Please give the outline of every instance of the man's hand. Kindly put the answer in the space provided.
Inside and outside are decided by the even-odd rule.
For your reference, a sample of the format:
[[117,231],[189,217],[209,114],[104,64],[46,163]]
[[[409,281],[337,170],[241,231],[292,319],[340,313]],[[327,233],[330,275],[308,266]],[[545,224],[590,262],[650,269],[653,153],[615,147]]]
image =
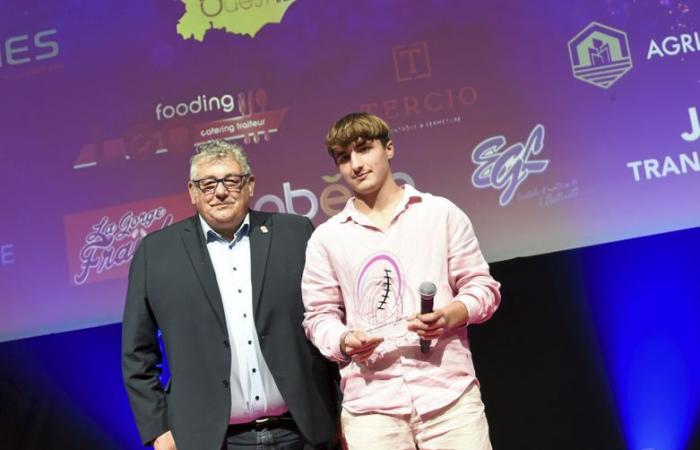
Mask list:
[[368,337],[361,329],[344,334],[341,339],[340,346],[341,352],[349,356],[356,362],[364,362],[369,358],[376,348],[384,339],[380,337]]
[[468,314],[465,304],[455,301],[445,307],[426,314],[419,314],[408,322],[408,330],[417,333],[421,339],[428,340],[438,339],[448,330],[465,325],[468,320]]
[[177,450],[173,436],[171,431],[167,431],[167,432],[161,435],[155,439],[154,443],[154,450]]

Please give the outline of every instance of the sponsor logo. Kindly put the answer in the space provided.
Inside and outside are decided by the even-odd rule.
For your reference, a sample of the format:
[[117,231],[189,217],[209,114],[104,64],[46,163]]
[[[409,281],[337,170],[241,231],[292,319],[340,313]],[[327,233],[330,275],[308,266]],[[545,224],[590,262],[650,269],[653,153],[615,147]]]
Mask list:
[[553,184],[535,187],[522,193],[518,193],[516,197],[518,201],[536,199],[537,203],[540,208],[548,208],[573,199],[578,197],[580,192],[578,182],[575,178],[565,181],[557,182]]
[[396,78],[398,82],[408,81],[414,79],[429,78],[432,74],[427,44],[425,41],[405,46],[397,46],[392,49]]
[[632,59],[626,33],[611,27],[606,26],[596,22],[592,22],[572,39],[568,42],[568,47],[573,76],[577,79],[605,89],[611,86],[633,67]]
[[687,142],[694,142],[700,138],[700,122],[698,118],[698,114],[695,107],[689,107],[688,110],[689,117],[691,128],[690,132],[685,132],[681,133],[681,138]]
[[381,99],[374,99],[360,104],[359,109],[382,117],[392,123],[393,134],[416,131],[422,131],[462,123],[462,118],[459,114],[460,110],[472,107],[477,103],[478,93],[476,88],[468,84],[452,86],[432,87],[428,84],[419,82],[421,80],[426,81],[432,77],[433,71],[429,53],[429,47],[426,41],[391,48],[395,80],[404,90],[403,95]]
[[647,56],[647,60],[658,57],[662,58],[666,56],[671,57],[691,53],[700,52],[700,35],[697,31],[690,34],[686,33],[678,35],[667,36],[659,41],[652,39],[650,41]]
[[[243,140],[245,144],[265,142],[269,141],[271,134],[276,133],[289,108],[268,109],[269,101],[267,92],[263,88],[241,92],[235,95],[225,94],[219,97],[198,96],[194,99],[174,105],[158,103],[154,108],[156,123],[138,123],[130,128],[125,137],[105,138],[102,125],[96,125],[93,130],[92,142],[83,145],[78,156],[73,164],[73,169],[82,169],[135,159],[142,160],[174,153],[193,153],[193,147],[204,142],[217,139],[230,140]],[[191,117],[204,113],[210,114],[219,112],[228,113],[235,112],[232,116],[196,123]]]
[[278,128],[287,112],[288,108],[268,110],[269,101],[267,91],[263,89],[257,89],[237,94],[237,107],[240,115],[195,125],[195,145],[215,139],[234,140],[242,139],[247,144],[251,142],[260,143],[261,137],[265,141],[269,141],[271,133],[278,133]]
[[10,265],[15,264],[15,252],[13,244],[2,244],[0,247],[0,266],[6,266]]
[[669,175],[683,175],[692,172],[700,172],[700,157],[697,151],[687,153],[682,153],[675,155],[668,155],[660,159],[652,158],[628,162],[626,166],[632,170],[635,182],[639,182],[643,179],[648,180],[661,178],[665,178]]
[[[380,115],[388,120],[422,115],[428,113],[438,113],[451,111],[461,107],[467,107],[472,106],[476,103],[478,95],[476,89],[471,86],[465,86],[456,89],[450,88],[443,90],[429,91],[420,95],[410,95],[398,98],[387,99],[377,103],[366,103],[359,106],[361,110],[374,114]],[[452,124],[460,121],[454,117],[446,117],[437,120],[450,120]],[[423,125],[427,126],[431,121],[426,121]]]
[[[700,154],[696,151],[679,153],[674,155],[666,155],[661,158],[649,158],[641,160],[630,161],[626,165],[632,172],[635,182],[654,179],[664,178],[670,175],[674,175],[679,176],[694,172],[699,174],[700,170]],[[689,132],[682,132],[680,135],[683,140],[687,142],[694,142],[700,139],[700,125],[697,111],[695,107],[689,107],[688,112],[691,128]]]
[[56,58],[60,52],[60,45],[56,39],[57,29],[46,29],[32,33],[22,34],[4,38],[0,50],[0,68],[3,78],[8,78],[26,76],[54,70],[63,66],[55,64],[50,64],[50,60]]
[[[302,215],[312,220],[319,214],[319,207],[327,218],[341,212],[352,193],[346,186],[337,183],[341,178],[340,173],[333,176],[322,176],[322,180],[329,184],[317,196],[313,191],[304,188],[292,189],[290,182],[283,182],[282,187],[282,196],[267,194],[260,197],[254,204],[254,209],[261,210],[292,213]],[[408,174],[401,172],[394,172],[394,178],[401,184],[407,184],[414,185],[414,181]]]
[[179,20],[176,31],[185,39],[193,38],[198,41],[202,41],[208,31],[212,29],[223,30],[232,34],[241,34],[253,37],[258,33],[263,26],[272,23],[280,23],[289,7],[293,4],[295,0],[181,0],[186,9],[185,13]]
[[533,129],[525,143],[516,143],[506,147],[506,138],[501,135],[488,138],[479,143],[472,151],[471,159],[477,166],[472,176],[471,181],[473,186],[480,189],[491,188],[502,191],[499,200],[500,206],[507,206],[513,199],[519,186],[527,179],[529,175],[544,172],[549,164],[549,160],[535,160],[530,158],[541,153],[544,147],[545,127],[539,123]]
[[208,97],[205,95],[200,95],[190,102],[181,102],[174,106],[170,105],[157,104],[155,108],[155,114],[158,121],[165,119],[171,119],[176,116],[181,117],[191,114],[198,114],[201,112],[205,112],[222,110],[230,114],[234,109],[234,96],[229,94],[225,94],[219,97],[215,96]]
[[179,195],[76,214],[65,216],[64,221],[70,272],[71,283],[78,286],[89,283],[126,276],[130,262],[137,247],[143,237],[191,214],[190,202],[185,196]]

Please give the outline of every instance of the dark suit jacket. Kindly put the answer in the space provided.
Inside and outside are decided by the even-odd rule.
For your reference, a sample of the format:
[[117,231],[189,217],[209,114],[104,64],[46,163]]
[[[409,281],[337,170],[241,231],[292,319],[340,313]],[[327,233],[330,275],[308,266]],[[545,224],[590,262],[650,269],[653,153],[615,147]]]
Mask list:
[[[225,438],[231,404],[228,382],[231,369],[231,356],[222,302],[198,215],[143,238],[131,264],[122,332],[122,370],[126,388],[141,438],[146,443],[168,430],[172,430],[178,450],[219,450]],[[250,211],[250,240],[254,319],[264,358],[285,401],[303,436],[313,444],[330,440],[335,436],[338,419],[337,366],[327,361],[306,338],[302,328],[303,310],[300,288],[307,241],[314,228],[309,220],[299,216]],[[156,335],[158,328],[161,332],[171,377],[165,390],[159,382],[161,356]]]

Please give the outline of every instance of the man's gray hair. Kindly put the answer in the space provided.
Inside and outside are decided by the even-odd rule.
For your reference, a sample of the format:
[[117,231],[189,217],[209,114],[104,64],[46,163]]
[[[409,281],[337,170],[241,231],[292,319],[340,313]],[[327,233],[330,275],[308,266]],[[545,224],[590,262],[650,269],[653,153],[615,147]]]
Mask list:
[[190,180],[195,180],[197,177],[197,166],[202,163],[231,158],[235,160],[244,174],[252,174],[252,170],[247,156],[242,147],[237,144],[232,143],[222,140],[212,140],[204,143],[196,147],[196,152],[190,160]]

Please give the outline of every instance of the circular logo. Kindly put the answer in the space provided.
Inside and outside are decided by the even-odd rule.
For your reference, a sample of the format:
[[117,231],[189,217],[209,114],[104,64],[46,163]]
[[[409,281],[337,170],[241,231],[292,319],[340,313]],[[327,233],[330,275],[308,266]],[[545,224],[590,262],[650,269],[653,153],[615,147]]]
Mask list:
[[362,265],[356,279],[355,286],[355,301],[358,317],[367,327],[375,327],[401,318],[403,313],[403,302],[404,284],[403,271],[396,257],[389,252],[379,252],[369,257]]

